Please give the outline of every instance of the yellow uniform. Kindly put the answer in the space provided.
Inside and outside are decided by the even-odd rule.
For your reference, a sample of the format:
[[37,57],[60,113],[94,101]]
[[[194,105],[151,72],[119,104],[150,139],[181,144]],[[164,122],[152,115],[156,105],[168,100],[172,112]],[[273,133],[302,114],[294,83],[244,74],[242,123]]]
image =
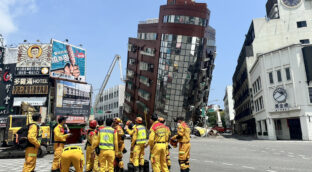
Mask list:
[[[131,144],[133,141],[133,135],[136,128],[136,125],[134,125],[132,129],[128,129],[126,130],[127,132],[131,137]],[[133,151],[134,147],[131,147],[130,150],[130,156],[129,160],[132,164],[133,162]]]
[[171,166],[170,154],[169,147],[169,139],[171,135],[171,131],[170,131],[169,127],[166,126],[167,131],[168,133],[167,132],[168,136],[168,139],[166,153],[166,161],[168,168],[169,170]]
[[63,151],[66,140],[69,135],[70,134],[65,134],[65,131],[62,125],[60,124],[58,124],[54,129],[54,157],[52,165],[52,170],[58,170],[60,167],[60,161],[61,155]]
[[151,154],[151,160],[153,171],[154,172],[169,172],[166,161],[167,149],[168,145],[167,143],[169,139],[169,134],[167,129],[165,125],[161,123],[157,122],[152,125],[148,143],[152,149]]
[[189,169],[190,165],[189,166],[190,150],[191,145],[190,142],[190,129],[186,123],[184,122],[182,122],[178,127],[177,131],[177,135],[173,136],[172,140],[173,139],[177,139],[179,143],[179,160],[180,168],[181,170],[185,170]]
[[98,135],[97,130],[91,129],[88,132],[87,136],[87,140],[86,157],[86,171],[99,171],[98,162],[97,162],[94,160],[99,157],[96,156],[95,150],[98,137]]
[[23,172],[30,172],[35,170],[37,155],[39,147],[40,147],[41,141],[40,142],[41,134],[40,128],[37,124],[33,123],[35,124],[30,124],[27,137],[30,144],[31,144],[30,146],[26,148],[25,153],[25,161],[24,165]]
[[115,128],[116,131],[118,136],[118,152],[116,154],[116,160],[118,164],[117,164],[120,169],[123,169],[124,168],[124,164],[122,159],[123,157],[123,151],[125,147],[124,140],[124,135],[125,135],[123,130],[120,125],[116,125]]
[[111,127],[105,127],[99,131],[98,143],[100,150],[99,160],[100,164],[100,171],[103,172],[112,172],[114,171],[114,167],[115,153],[119,151],[118,148],[118,136],[116,131]]
[[139,125],[134,129],[134,133],[132,139],[131,146],[133,149],[133,163],[134,167],[142,166],[143,168],[144,164],[144,148],[146,141],[147,143],[147,138],[146,129],[143,125]]
[[84,155],[80,147],[78,146],[72,146],[65,148],[62,153],[60,163],[60,168],[61,172],[69,172],[69,167],[70,169],[71,163],[74,167],[76,172],[83,172],[84,162]]

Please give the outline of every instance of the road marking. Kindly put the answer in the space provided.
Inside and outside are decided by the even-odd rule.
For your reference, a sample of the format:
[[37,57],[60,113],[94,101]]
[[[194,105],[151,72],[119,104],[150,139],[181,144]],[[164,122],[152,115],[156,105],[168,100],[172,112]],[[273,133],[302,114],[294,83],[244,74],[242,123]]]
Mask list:
[[222,163],[222,164],[230,166],[234,165],[233,164],[227,163]]
[[289,152],[287,153],[289,154],[293,154],[295,153]]
[[268,172],[276,172],[278,171],[270,170],[265,170]]
[[214,161],[205,161],[203,162],[210,163],[214,163]]
[[195,161],[197,161],[197,159],[194,159],[190,158],[190,160]]
[[253,167],[246,166],[242,166],[242,168],[251,169],[255,170],[255,168]]
[[293,158],[296,156],[290,155],[287,156]]

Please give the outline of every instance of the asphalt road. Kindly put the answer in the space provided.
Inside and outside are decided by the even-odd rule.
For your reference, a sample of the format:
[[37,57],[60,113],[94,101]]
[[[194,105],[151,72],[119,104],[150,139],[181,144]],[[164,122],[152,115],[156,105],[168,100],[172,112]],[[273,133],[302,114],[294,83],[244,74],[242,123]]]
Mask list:
[[[256,171],[267,172],[312,172],[312,142],[292,141],[272,141],[250,140],[241,140],[230,138],[231,139],[217,138],[197,138],[192,139],[191,156],[191,171],[196,172],[245,172]],[[22,171],[24,161],[23,157],[18,159],[0,159],[0,171],[6,172],[11,171]],[[39,172],[50,172],[53,156],[54,155],[48,155],[43,158],[38,159],[36,169]],[[178,161],[178,150],[174,148],[171,152],[172,164],[172,172],[179,172]],[[129,153],[127,153],[124,158],[124,162],[127,163],[129,159]],[[126,142],[126,147],[129,148],[129,139]],[[149,152],[146,148],[146,158],[148,158]]]

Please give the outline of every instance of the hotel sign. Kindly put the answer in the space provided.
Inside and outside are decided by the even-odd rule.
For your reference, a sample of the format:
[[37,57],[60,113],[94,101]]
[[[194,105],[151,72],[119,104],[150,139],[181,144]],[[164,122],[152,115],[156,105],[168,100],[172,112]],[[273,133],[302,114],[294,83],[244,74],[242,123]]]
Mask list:
[[15,95],[44,95],[48,94],[48,85],[27,85],[23,86],[13,86],[13,89],[12,94]]
[[48,85],[49,81],[48,76],[44,77],[18,77],[14,78],[13,85],[13,89],[12,94],[15,95],[41,95],[48,94],[49,88],[48,90],[49,83]]

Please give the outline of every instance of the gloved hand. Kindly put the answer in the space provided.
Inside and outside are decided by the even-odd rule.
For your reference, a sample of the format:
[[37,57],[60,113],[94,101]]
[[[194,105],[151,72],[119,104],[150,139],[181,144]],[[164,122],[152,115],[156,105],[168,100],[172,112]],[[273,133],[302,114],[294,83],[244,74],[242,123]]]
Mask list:
[[169,144],[168,147],[169,150],[172,149],[172,148]]

